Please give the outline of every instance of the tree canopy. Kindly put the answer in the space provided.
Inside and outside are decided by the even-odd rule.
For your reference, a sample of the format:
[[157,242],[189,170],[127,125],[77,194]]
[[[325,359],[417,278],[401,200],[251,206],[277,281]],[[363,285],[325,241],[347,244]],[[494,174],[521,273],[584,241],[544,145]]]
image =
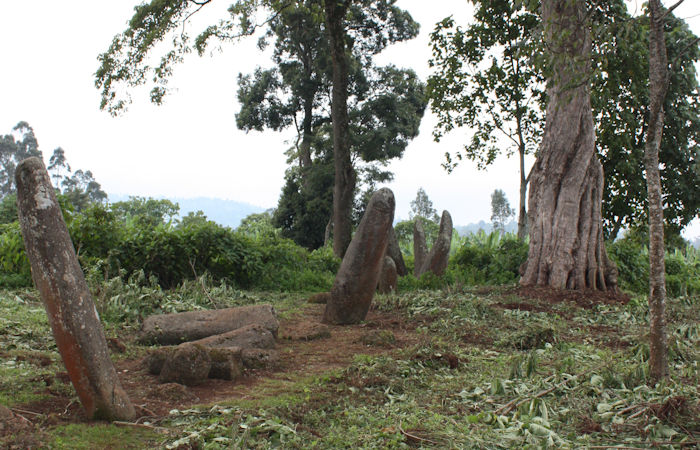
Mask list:
[[[542,131],[543,123],[540,118],[546,99],[538,94],[538,82],[547,71],[549,52],[542,48],[541,21],[533,6],[527,2],[474,1],[476,7],[475,24],[462,29],[449,18],[439,23],[431,37],[435,71],[428,84],[432,109],[440,116],[435,132],[437,138],[459,126],[475,126],[474,135],[462,153],[449,154],[445,165],[450,168],[464,157],[476,161],[479,168],[485,167],[501,153],[509,140],[515,149],[519,142],[535,143]],[[603,209],[604,231],[607,238],[615,237],[620,229],[646,220],[646,188],[643,175],[643,138],[646,128],[647,98],[648,19],[644,17],[632,18],[622,0],[590,4],[592,36],[591,100],[596,130],[596,150],[603,165],[605,176]],[[674,61],[665,108],[669,116],[666,120],[660,157],[662,164],[662,182],[667,221],[676,232],[700,214],[698,155],[698,84],[694,64],[700,58],[698,46],[688,46],[696,39],[683,21],[670,14],[666,27],[671,36],[668,43],[670,60]],[[521,188],[528,180],[521,163]],[[495,130],[505,130],[506,141],[499,139]],[[519,114],[526,120],[522,124],[532,128],[517,126]],[[517,130],[524,133],[522,142]]]

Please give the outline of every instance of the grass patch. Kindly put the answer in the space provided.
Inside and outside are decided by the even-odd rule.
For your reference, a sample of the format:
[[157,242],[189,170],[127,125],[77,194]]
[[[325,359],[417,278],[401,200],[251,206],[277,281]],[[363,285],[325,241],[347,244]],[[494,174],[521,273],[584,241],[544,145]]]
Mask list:
[[[700,433],[700,304],[691,298],[668,300],[670,379],[650,386],[648,375],[648,310],[638,298],[627,304],[599,304],[586,309],[569,302],[548,303],[545,299],[520,299],[506,288],[425,290],[377,297],[373,308],[393,319],[396,338],[377,321],[360,326],[371,341],[366,347],[369,354],[357,354],[348,366],[311,376],[302,367],[294,373],[274,373],[246,388],[245,395],[212,404],[178,408],[163,416],[147,419],[154,426],[168,430],[167,435],[139,428],[84,424],[60,425],[42,424],[39,446],[54,448],[369,448],[536,448],[543,447],[572,448],[612,445],[651,447],[660,441],[677,446],[694,441]],[[32,370],[51,375],[61,369],[40,303],[16,300],[13,292],[0,294],[0,344],[12,346],[0,366],[2,393],[25,393],[27,399],[11,403],[7,394],[0,401],[10,405],[31,402],[37,384],[25,375]],[[286,318],[300,319],[307,295],[222,290],[213,299],[226,305],[270,302]],[[142,350],[127,338],[139,322],[110,322],[107,334],[121,337],[128,346],[124,358],[140,356]],[[178,291],[163,291],[164,300],[186,307],[189,297]],[[401,342],[403,328],[410,328],[413,340]],[[326,345],[322,339],[312,345]]]

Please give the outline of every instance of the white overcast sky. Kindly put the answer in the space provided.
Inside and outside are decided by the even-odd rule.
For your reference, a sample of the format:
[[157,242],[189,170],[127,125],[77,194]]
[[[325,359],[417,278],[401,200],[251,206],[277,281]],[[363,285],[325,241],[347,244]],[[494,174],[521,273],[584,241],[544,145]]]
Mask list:
[[[57,146],[63,147],[72,169],[91,170],[108,194],[166,197],[214,197],[245,202],[267,208],[277,205],[287,161],[284,153],[293,132],[242,133],[235,126],[237,75],[270,64],[268,57],[257,50],[253,39],[204,58],[193,55],[177,68],[169,86],[176,89],[160,107],[149,104],[147,90],[132,91],[134,101],[126,114],[115,119],[99,109],[99,95],[94,83],[98,55],[107,49],[114,35],[124,30],[138,1],[50,0],[4,1],[0,13],[0,134],[7,134],[18,121],[25,120],[33,127],[46,160]],[[518,206],[518,160],[501,158],[487,171],[478,171],[473,163],[465,162],[449,175],[441,167],[446,151],[456,152],[469,138],[469,130],[457,130],[437,144],[431,139],[435,119],[427,110],[418,137],[408,147],[402,159],[391,164],[396,179],[388,185],[396,195],[398,219],[407,218],[411,202],[420,186],[424,188],[438,210],[448,209],[457,225],[490,219],[490,195],[496,188],[504,189],[513,208]],[[466,0],[398,0],[398,5],[409,11],[422,27],[418,39],[391,47],[376,59],[378,63],[413,68],[424,81],[430,73],[428,35],[438,20],[453,14],[458,23],[467,23],[471,12]],[[205,7],[187,28],[190,35],[195,35],[202,25],[219,19],[232,1],[218,0]],[[700,0],[687,0],[676,12],[680,18],[700,14]],[[700,35],[700,16],[687,19],[695,33]],[[700,226],[697,222],[684,233],[689,237],[700,236]],[[633,10],[641,0],[627,2]]]

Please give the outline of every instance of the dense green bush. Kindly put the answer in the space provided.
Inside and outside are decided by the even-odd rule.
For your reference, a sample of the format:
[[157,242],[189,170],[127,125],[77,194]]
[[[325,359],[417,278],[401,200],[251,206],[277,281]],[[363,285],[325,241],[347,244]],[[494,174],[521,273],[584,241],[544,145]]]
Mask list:
[[[617,265],[619,272],[619,285],[624,290],[640,294],[646,294],[649,289],[649,257],[648,248],[640,244],[637,238],[622,238],[607,246],[609,256]],[[700,296],[700,251],[689,244],[682,250],[677,248],[671,251],[666,251],[665,257],[667,294],[671,297],[688,296]]]
[[0,287],[14,288],[27,286],[31,285],[31,274],[29,262],[24,250],[24,244],[18,221],[6,224],[0,224]]
[[502,235],[496,231],[489,234],[481,232],[466,237],[462,246],[457,250],[450,263],[450,270],[456,280],[469,285],[479,285],[483,284],[492,285],[515,283],[519,278],[519,267],[527,259],[528,246],[527,242],[521,241],[513,234],[506,234]]
[[[126,202],[120,202],[116,208],[97,203],[74,214],[67,206],[64,210],[69,231],[81,263],[86,271],[98,271],[103,281],[118,277],[126,282],[138,273],[156,280],[161,288],[173,288],[184,282],[206,274],[216,283],[225,282],[240,288],[251,289],[307,291],[329,290],[340,262],[327,247],[311,252],[282,237],[278,229],[271,226],[269,214],[261,214],[246,221],[239,232],[207,220],[203,215],[190,215],[176,225],[172,217],[178,205],[138,198]],[[0,286],[11,287],[31,285],[29,265],[25,255],[19,226],[17,221],[0,226]]]

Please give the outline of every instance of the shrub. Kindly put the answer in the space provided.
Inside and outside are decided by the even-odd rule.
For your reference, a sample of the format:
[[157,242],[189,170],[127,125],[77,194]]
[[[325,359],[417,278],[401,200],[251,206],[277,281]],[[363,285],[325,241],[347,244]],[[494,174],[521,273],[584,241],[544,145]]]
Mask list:
[[466,237],[461,248],[457,250],[450,263],[450,270],[456,280],[469,285],[488,284],[506,284],[516,282],[519,277],[519,267],[527,259],[528,246],[527,242],[521,241],[513,234],[505,234],[501,236],[498,231],[487,234],[482,232]]
[[31,271],[29,262],[24,249],[24,244],[19,224],[17,221],[12,223],[0,225],[0,287],[9,288],[26,287],[31,286]]

